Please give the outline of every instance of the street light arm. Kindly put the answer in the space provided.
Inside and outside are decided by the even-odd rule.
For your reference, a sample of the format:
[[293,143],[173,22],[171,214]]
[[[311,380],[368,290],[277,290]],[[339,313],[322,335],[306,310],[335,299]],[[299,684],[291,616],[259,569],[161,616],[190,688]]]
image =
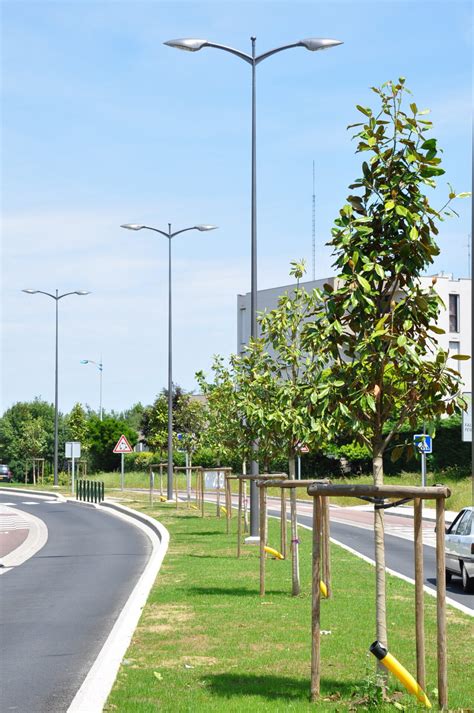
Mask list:
[[195,230],[196,228],[196,226],[192,226],[187,228],[176,231],[168,235],[167,237],[172,238],[173,238],[178,235],[185,232]]
[[[56,297],[54,298],[58,300],[60,299],[67,296],[75,294],[78,294],[78,291],[73,291],[65,293],[58,295],[57,299]],[[80,294],[79,296],[81,296]]]
[[303,47],[304,45],[300,41],[275,48],[255,57],[255,64],[259,64],[260,62],[273,55],[282,51],[293,48],[298,47]]
[[167,238],[171,237],[170,236],[169,233],[168,233],[157,228],[156,228],[149,226],[142,226],[143,229],[147,229],[158,233],[162,235]]
[[59,299],[53,294],[40,290],[35,290],[35,293],[38,293],[43,294],[52,298],[55,300]]
[[209,47],[219,49],[225,51],[234,55],[242,59],[251,65],[254,62],[252,56],[231,47],[211,42],[206,42],[202,47]]

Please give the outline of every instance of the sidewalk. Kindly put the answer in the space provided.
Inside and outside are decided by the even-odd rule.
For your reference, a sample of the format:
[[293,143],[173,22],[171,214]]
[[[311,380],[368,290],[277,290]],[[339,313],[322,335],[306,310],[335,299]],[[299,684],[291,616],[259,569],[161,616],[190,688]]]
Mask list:
[[[387,509],[385,514],[389,515],[392,514],[401,517],[409,518],[413,519],[414,515],[414,510],[413,505],[402,505]],[[434,521],[436,520],[436,509],[424,506],[423,509],[423,520]],[[356,512],[373,511],[373,505],[369,504],[365,505],[344,507],[344,510],[354,511]],[[453,522],[458,513],[454,511],[445,510],[445,518],[447,524]]]

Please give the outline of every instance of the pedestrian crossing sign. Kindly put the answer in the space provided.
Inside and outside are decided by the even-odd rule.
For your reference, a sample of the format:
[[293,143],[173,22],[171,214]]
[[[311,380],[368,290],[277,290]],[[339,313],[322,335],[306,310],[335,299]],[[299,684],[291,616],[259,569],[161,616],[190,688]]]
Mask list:
[[428,454],[432,454],[432,437],[426,434],[415,434],[413,437],[413,442],[416,448],[418,449],[420,453]]

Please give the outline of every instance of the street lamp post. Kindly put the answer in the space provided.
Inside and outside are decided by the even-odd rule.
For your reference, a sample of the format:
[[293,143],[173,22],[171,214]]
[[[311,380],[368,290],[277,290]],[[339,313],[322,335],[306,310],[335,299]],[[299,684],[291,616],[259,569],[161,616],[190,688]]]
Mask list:
[[59,300],[70,295],[75,295],[84,296],[91,293],[90,292],[81,290],[68,292],[60,295],[59,296],[57,288],[55,291],[55,295],[41,290],[25,289],[22,291],[28,294],[43,294],[50,297],[55,300],[55,406],[54,429],[54,486],[58,487],[58,308]]
[[80,364],[91,364],[95,365],[98,369],[99,373],[99,378],[100,384],[99,389],[100,393],[99,406],[99,413],[100,421],[104,420],[103,419],[102,398],[102,374],[103,370],[102,355],[99,362],[89,359],[85,359],[81,360]]
[[173,452],[172,431],[173,427],[172,376],[172,282],[171,259],[171,242],[173,238],[182,233],[193,230],[204,231],[209,231],[217,228],[217,226],[209,225],[197,225],[173,232],[171,230],[171,224],[169,223],[167,232],[150,226],[134,224],[124,224],[119,227],[136,231],[143,229],[151,230],[162,235],[167,238],[169,242],[168,249],[168,353],[168,463],[167,486],[167,496],[168,500],[173,500]]
[[[164,44],[174,48],[186,51],[195,52],[207,47],[215,48],[233,54],[252,66],[252,101],[251,156],[251,285],[250,330],[251,338],[257,338],[257,219],[256,196],[256,68],[258,64],[272,55],[291,48],[302,47],[310,51],[324,50],[342,44],[340,40],[317,38],[309,38],[275,48],[260,55],[255,54],[256,37],[251,36],[252,50],[250,55],[239,50],[202,39],[179,39],[166,41]],[[253,479],[250,486],[250,535],[252,539],[258,538],[259,529],[258,496],[256,483]],[[255,458],[251,465],[251,475],[258,475],[258,463]],[[254,455],[257,450],[256,441],[253,445]]]

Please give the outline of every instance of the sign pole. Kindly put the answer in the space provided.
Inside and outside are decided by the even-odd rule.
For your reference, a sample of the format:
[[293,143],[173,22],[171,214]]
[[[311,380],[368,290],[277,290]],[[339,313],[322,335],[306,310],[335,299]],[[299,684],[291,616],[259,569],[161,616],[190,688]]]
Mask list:
[[75,489],[75,456],[74,447],[72,450],[72,457],[71,478],[71,494],[74,495]]
[[121,489],[123,492],[124,488],[124,453],[121,453]]

